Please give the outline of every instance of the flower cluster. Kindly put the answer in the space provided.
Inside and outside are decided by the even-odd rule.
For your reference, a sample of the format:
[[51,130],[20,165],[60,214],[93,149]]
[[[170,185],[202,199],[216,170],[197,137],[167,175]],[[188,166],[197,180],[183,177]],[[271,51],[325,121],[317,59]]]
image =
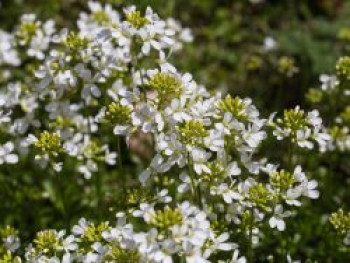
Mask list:
[[5,227],[0,228],[0,261],[3,262],[16,262],[14,263],[21,262],[21,261],[19,257],[15,256],[15,252],[17,252],[20,246],[20,241],[18,235],[18,231],[15,229],[9,226],[5,226]]
[[[239,257],[238,247],[250,257],[253,246],[258,244],[266,225],[279,231],[285,231],[287,218],[293,216],[305,198],[318,199],[317,181],[308,179],[305,172],[291,159],[276,164],[263,150],[264,144],[274,140],[288,139],[290,144],[311,150],[316,141],[321,149],[325,149],[330,137],[325,131],[317,109],[308,113],[298,107],[284,112],[283,117],[275,119],[274,114],[264,119],[250,99],[210,92],[194,80],[191,74],[181,72],[169,62],[169,56],[192,39],[191,32],[172,19],[163,20],[149,8],[142,12],[131,6],[119,13],[109,6],[90,1],[90,14],[82,13],[79,18],[77,31],[55,29],[53,21],[38,22],[34,15],[24,15],[13,34],[1,33],[7,44],[0,47],[0,63],[16,66],[21,63],[25,66],[24,77],[13,81],[11,75],[7,84],[0,92],[0,121],[6,142],[0,146],[0,165],[17,163],[25,159],[32,160],[44,170],[60,179],[67,173],[78,173],[79,184],[88,186],[90,177],[96,181],[96,195],[102,196],[101,177],[118,170],[122,206],[116,209],[118,218],[116,227],[107,222],[95,223],[82,219],[72,229],[72,235],[66,235],[66,231],[46,230],[39,232],[25,251],[25,261],[32,262],[210,262],[232,257],[231,262],[245,262],[245,257]],[[143,147],[148,152],[140,162],[130,157],[129,164],[139,164],[139,173],[133,174],[123,167],[123,150],[134,156]],[[281,73],[291,76],[297,72],[294,62],[285,57],[280,61]],[[17,244],[14,236],[4,235],[8,255]],[[99,199],[96,210],[105,208]],[[25,59],[20,63],[18,56],[19,52]],[[62,192],[61,180],[56,193]],[[59,206],[64,207],[64,197]],[[343,76],[347,70],[340,70]]]
[[[329,139],[326,143],[322,145],[323,150],[332,151],[338,150],[344,152],[348,152],[350,149],[350,132],[349,128],[350,122],[350,110],[348,104],[350,93],[348,82],[348,77],[346,69],[346,62],[349,58],[345,56],[339,59],[336,66],[336,75],[321,74],[320,79],[321,85],[320,89],[310,89],[306,96],[307,100],[321,109],[324,113],[329,115],[333,119],[328,120],[327,126],[325,130],[329,135]],[[321,103],[325,103],[326,101],[333,109],[328,109]]]
[[299,147],[311,149],[314,147],[314,140],[322,150],[330,139],[330,137],[327,133],[323,132],[322,120],[319,115],[319,112],[316,110],[306,113],[297,106],[295,109],[287,110],[284,111],[283,118],[277,118],[277,120],[271,124],[274,128],[273,134],[278,138],[276,139],[281,140],[285,138],[289,138],[292,143],[297,143]]
[[339,209],[338,211],[332,214],[329,220],[330,222],[333,226],[336,231],[339,235],[339,236],[343,238],[343,241],[345,245],[350,245],[350,213],[347,213],[347,214],[342,210],[344,209]]

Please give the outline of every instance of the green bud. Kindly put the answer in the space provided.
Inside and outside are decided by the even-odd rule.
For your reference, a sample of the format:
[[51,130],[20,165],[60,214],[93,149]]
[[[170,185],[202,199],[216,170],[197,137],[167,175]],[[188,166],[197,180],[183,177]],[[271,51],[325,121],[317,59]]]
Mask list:
[[241,98],[237,97],[232,98],[229,94],[223,99],[222,99],[218,102],[218,106],[220,113],[220,117],[224,117],[223,116],[225,112],[230,112],[234,118],[240,121],[246,121],[247,119],[246,106],[245,102]]
[[350,57],[348,56],[343,56],[345,57],[341,57],[337,62],[336,67],[336,73],[338,77],[345,79],[350,79]]
[[140,11],[132,11],[134,12],[127,13],[126,16],[126,20],[136,28],[139,29],[143,27],[149,23],[150,21],[145,17],[141,15]]
[[166,230],[170,227],[176,225],[181,225],[183,220],[182,213],[177,209],[172,209],[168,207],[167,207],[163,210],[159,210],[154,213],[151,217],[150,223],[158,228],[163,229],[161,230]]
[[294,108],[296,109],[284,110],[284,114],[283,119],[277,119],[277,121],[283,128],[287,128],[291,129],[292,133],[309,125],[304,111],[299,109],[300,108]]
[[130,189],[132,190],[128,190],[126,199],[129,206],[137,206],[141,203],[146,202],[152,198],[152,196],[151,192],[146,190],[147,189],[135,188]]
[[0,263],[21,263],[21,259],[18,256],[14,257],[11,251],[3,249],[0,246]]
[[176,98],[180,96],[182,89],[182,84],[180,80],[178,78],[171,74],[167,73],[156,73],[148,83],[148,87],[149,87],[153,90],[157,91],[158,96],[159,100],[159,104],[162,105],[165,103],[170,102],[172,98]]
[[270,173],[270,182],[272,186],[278,189],[279,189],[280,192],[284,192],[289,188],[295,183],[295,180],[294,175],[289,172],[282,170],[278,172],[274,172]]
[[117,102],[112,102],[112,103],[108,105],[106,113],[105,118],[108,121],[113,125],[119,124],[120,125],[129,125],[131,122],[131,118],[132,108],[129,106],[124,106]]
[[204,142],[204,138],[208,136],[210,134],[209,133],[204,126],[202,122],[193,120],[189,120],[191,121],[185,121],[183,125],[178,128],[181,137],[180,140],[182,143],[200,147],[203,146]]
[[30,43],[30,42],[35,35],[38,29],[37,23],[33,22],[27,22],[21,24],[18,31],[16,32],[16,36],[18,39],[20,41],[26,44]]
[[298,68],[295,65],[295,61],[293,58],[285,56],[283,56],[279,59],[278,64],[278,71],[282,74],[286,75],[287,77],[291,77],[298,72]]
[[203,174],[202,175],[202,180],[204,181],[208,181],[210,182],[225,179],[226,175],[226,172],[224,168],[221,163],[220,163],[216,161],[212,162],[208,162],[207,166],[210,170],[210,174],[205,173]]
[[341,141],[345,141],[348,135],[348,131],[347,127],[344,127],[342,128],[338,126],[332,126],[329,132],[333,140],[337,141],[337,140]]
[[52,256],[56,255],[57,252],[62,250],[62,240],[58,237],[58,233],[54,230],[43,230],[45,231],[38,232],[33,242],[35,244],[34,251],[38,254],[44,254],[51,257]]
[[6,226],[1,228],[0,229],[0,240],[4,239],[10,236],[18,236],[18,231],[14,228],[10,226]]
[[140,256],[137,250],[124,249],[117,245],[114,245],[109,247],[109,251],[107,255],[105,256],[105,260],[108,262],[117,262],[132,263],[136,263],[140,262]]
[[322,91],[318,89],[310,88],[312,89],[309,89],[306,95],[306,99],[311,103],[317,103],[321,102],[323,95]]
[[92,14],[93,20],[97,23],[101,25],[107,25],[110,21],[110,19],[108,15],[105,11],[101,10],[97,10],[99,11],[96,11]]
[[[102,161],[104,160],[104,156],[103,154],[104,152],[102,148],[96,141],[90,140],[90,141],[84,148],[83,153],[84,151],[84,156],[88,159],[94,159],[98,161]],[[103,155],[101,158],[101,154]]]
[[346,213],[342,210],[344,209],[340,209],[336,212],[331,214],[331,216],[329,220],[333,227],[339,235],[343,236],[348,234],[347,233],[350,231],[350,212]]
[[341,28],[338,33],[338,38],[343,41],[350,41],[350,28]]
[[38,139],[34,144],[34,146],[40,150],[43,154],[47,154],[51,157],[56,157],[59,153],[63,152],[63,147],[61,146],[60,135],[57,133],[50,133],[47,131],[43,131],[40,135]]
[[87,48],[89,44],[89,40],[83,36],[74,32],[70,32],[67,37],[64,43],[65,46],[74,52],[85,49]]
[[254,71],[260,69],[262,66],[262,59],[259,57],[255,55],[251,57],[250,57],[248,61],[247,62],[247,69],[250,71]]
[[89,224],[85,229],[79,241],[79,248],[81,253],[87,253],[92,251],[92,247],[91,247],[95,242],[99,242],[102,244],[106,243],[106,242],[102,235],[104,231],[108,231],[111,229],[107,222],[103,222],[98,224],[90,223]]
[[82,240],[89,242],[100,242],[104,240],[102,236],[102,233],[110,229],[107,222],[103,222],[98,224],[90,223],[88,227],[85,230],[82,236]]
[[272,194],[269,192],[263,184],[259,183],[260,184],[253,185],[253,186],[249,188],[249,195],[248,200],[249,200],[258,208],[265,211],[271,211],[270,204],[270,203],[273,198]]

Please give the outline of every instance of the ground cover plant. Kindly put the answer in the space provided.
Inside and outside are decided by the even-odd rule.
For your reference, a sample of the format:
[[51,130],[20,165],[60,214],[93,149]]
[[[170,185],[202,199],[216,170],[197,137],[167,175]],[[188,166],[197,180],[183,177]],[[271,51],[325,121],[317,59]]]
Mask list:
[[[16,1],[1,5],[0,59],[0,262],[294,262],[348,262],[350,258],[349,158],[350,144],[350,53],[350,25],[346,19],[350,7],[341,1],[324,1],[317,4],[299,1],[285,13],[291,17],[290,24],[278,23],[277,10],[285,10],[289,5],[281,1],[273,8],[274,1],[222,1],[195,1],[189,5],[198,16],[190,17],[183,9],[178,21],[170,16],[184,1],[154,2],[132,1],[134,5],[122,1],[78,2],[52,1],[52,5],[23,5],[23,13]],[[49,13],[48,17],[32,12],[41,8]],[[217,42],[225,48],[215,52]],[[10,10],[19,15],[14,19]],[[229,15],[242,12],[231,19]],[[70,9],[67,14],[56,15]]]

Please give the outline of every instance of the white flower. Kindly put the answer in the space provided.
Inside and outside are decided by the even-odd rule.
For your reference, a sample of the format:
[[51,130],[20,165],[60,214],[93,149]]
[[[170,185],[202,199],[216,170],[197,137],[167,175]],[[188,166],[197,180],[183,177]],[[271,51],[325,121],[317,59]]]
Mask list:
[[243,132],[243,138],[249,146],[249,147],[254,148],[258,147],[258,146],[262,140],[266,138],[266,134],[265,131],[261,131],[261,125],[254,124],[250,126],[249,125],[248,130],[247,130]]
[[10,235],[8,236],[2,240],[3,242],[4,247],[12,252],[15,252],[20,246],[20,241],[18,237],[14,235]]
[[285,229],[285,223],[283,219],[284,217],[288,217],[292,214],[289,211],[283,212],[283,208],[282,205],[277,205],[274,210],[274,214],[269,220],[269,224],[271,228],[276,228],[280,231],[284,231]]
[[339,81],[335,75],[331,75],[321,74],[320,76],[320,80],[322,84],[321,87],[321,89],[325,91],[327,90],[331,90],[335,88],[339,85],[340,82]]
[[3,145],[0,145],[0,165],[6,163],[10,164],[14,164],[18,162],[18,155],[12,153],[14,149],[14,145],[12,142],[8,142]]
[[311,149],[313,148],[313,144],[312,142],[308,140],[311,136],[311,131],[310,129],[307,129],[303,130],[298,130],[296,136],[297,142],[300,147],[305,148]]
[[211,172],[207,165],[207,162],[211,155],[210,153],[205,151],[205,150],[198,148],[194,148],[191,153],[193,161],[193,167],[195,172],[200,175],[204,172],[210,174]]
[[21,62],[18,55],[17,51],[13,48],[14,46],[14,41],[13,36],[1,30],[0,31],[0,65],[5,64],[13,65],[14,66],[18,66]]
[[264,48],[266,51],[270,51],[276,48],[277,44],[275,39],[270,36],[266,36],[268,37],[265,37],[264,42]]
[[213,187],[211,191],[211,194],[222,195],[222,196],[224,200],[227,204],[231,204],[233,201],[238,200],[242,200],[243,198],[241,194],[236,191],[232,190],[227,184],[223,183],[217,187]]
[[306,196],[312,199],[317,199],[319,196],[319,192],[317,189],[318,185],[317,181],[313,180],[310,181],[306,180],[302,182],[299,188],[300,192],[301,190],[302,195]]
[[241,169],[238,167],[237,162],[233,162],[229,163],[227,167],[228,173],[228,174],[230,177],[235,176],[237,176],[241,174]]

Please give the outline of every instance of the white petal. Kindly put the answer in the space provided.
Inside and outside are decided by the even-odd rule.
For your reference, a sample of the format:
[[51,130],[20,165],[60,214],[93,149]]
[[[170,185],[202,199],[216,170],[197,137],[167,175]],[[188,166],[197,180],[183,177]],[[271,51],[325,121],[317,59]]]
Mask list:
[[9,163],[13,164],[18,162],[18,156],[15,154],[9,154],[7,155],[6,155],[5,159],[7,163]]

